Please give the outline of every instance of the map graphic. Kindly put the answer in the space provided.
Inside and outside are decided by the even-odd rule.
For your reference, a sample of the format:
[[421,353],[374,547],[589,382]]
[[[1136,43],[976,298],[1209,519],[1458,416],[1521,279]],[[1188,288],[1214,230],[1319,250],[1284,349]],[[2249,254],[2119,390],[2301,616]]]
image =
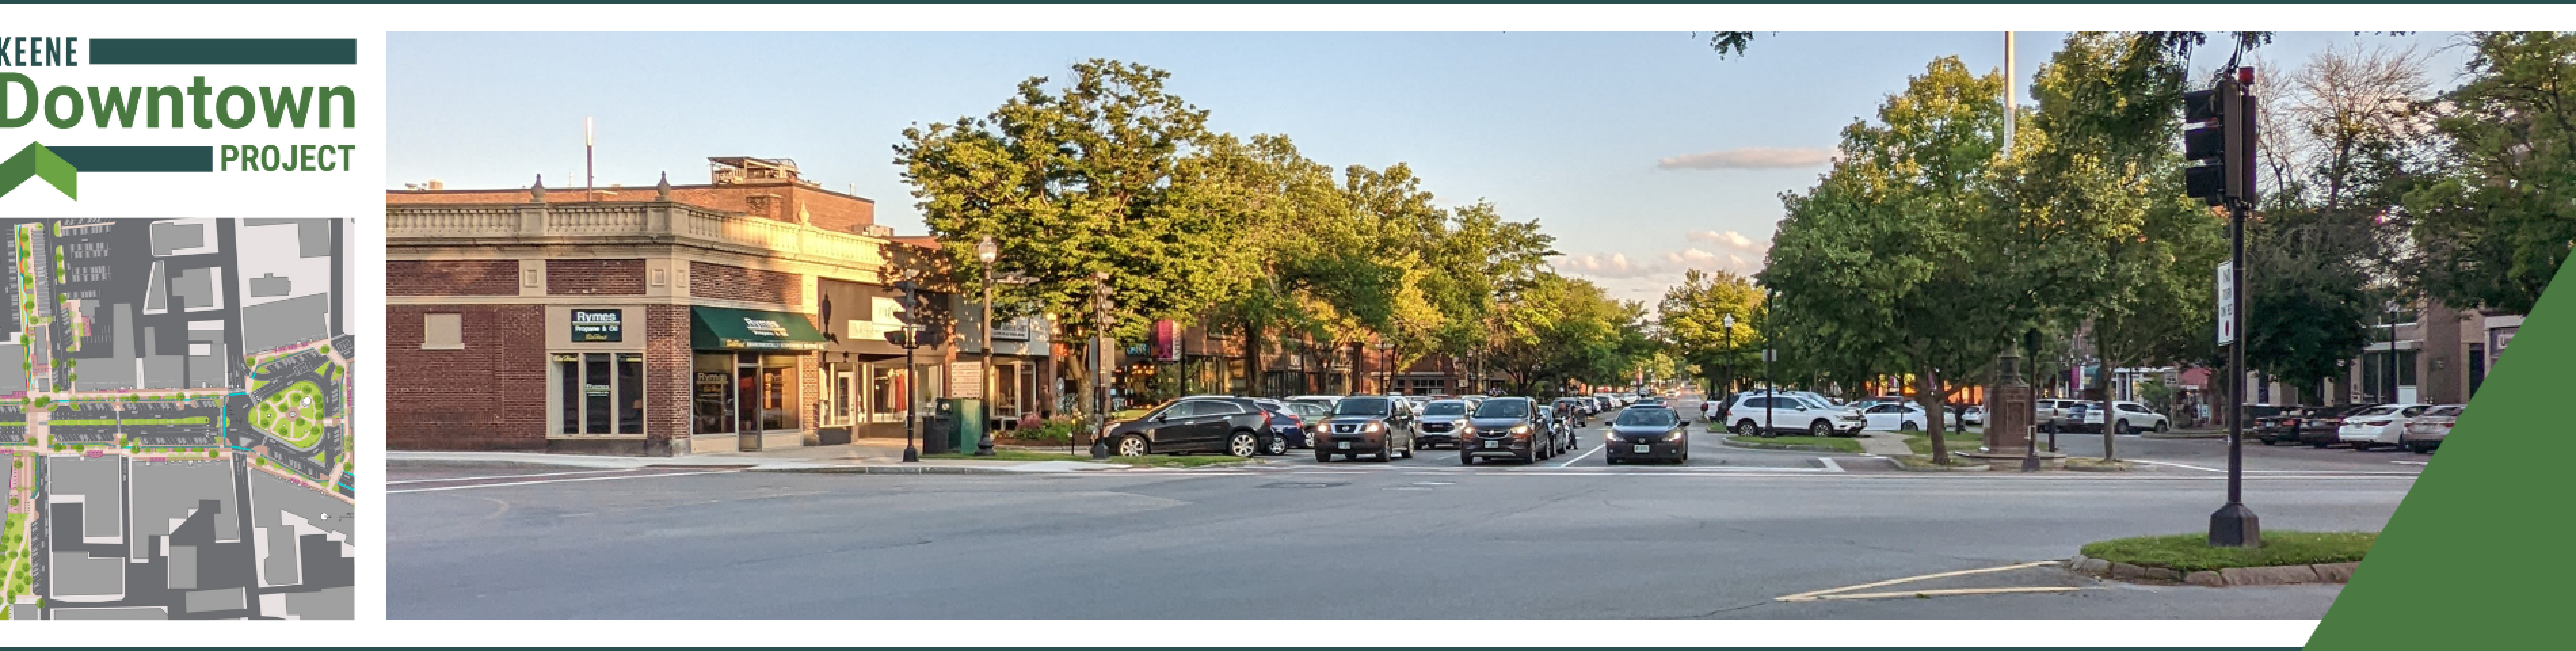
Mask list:
[[0,330],[0,367],[0,460],[5,460],[6,522],[0,529],[0,604],[6,619],[353,619],[355,483],[348,411],[354,341],[345,330],[348,222],[328,219],[0,219],[10,241],[10,269]]

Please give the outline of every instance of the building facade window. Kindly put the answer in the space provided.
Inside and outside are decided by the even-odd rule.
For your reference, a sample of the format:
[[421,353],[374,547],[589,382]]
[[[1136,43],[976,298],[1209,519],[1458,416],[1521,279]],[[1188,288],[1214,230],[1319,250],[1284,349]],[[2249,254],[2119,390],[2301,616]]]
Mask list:
[[734,358],[728,354],[702,354],[696,356],[692,371],[693,385],[692,434],[725,434],[734,432],[732,417]]
[[857,406],[864,398],[857,381],[861,372],[848,364],[832,364],[826,366],[824,372],[825,381],[822,403],[818,408],[824,426],[843,426],[853,424],[857,415],[864,413],[864,409]]
[[900,365],[870,364],[865,367],[868,374],[867,389],[867,404],[871,423],[900,423],[902,419],[907,380],[906,373]]
[[424,349],[437,349],[452,350],[464,348],[461,326],[461,315],[454,313],[428,313],[423,315],[423,341],[420,347]]
[[640,435],[644,433],[645,387],[642,355],[631,353],[550,353],[550,382],[554,385],[555,435]]

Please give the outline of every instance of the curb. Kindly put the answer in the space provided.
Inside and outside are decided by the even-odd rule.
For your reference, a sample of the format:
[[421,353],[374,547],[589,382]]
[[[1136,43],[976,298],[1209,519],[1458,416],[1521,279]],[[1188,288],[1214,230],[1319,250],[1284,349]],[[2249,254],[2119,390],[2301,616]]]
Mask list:
[[397,459],[385,459],[385,468],[502,468],[540,469],[583,468],[607,470],[665,467],[752,467],[757,463],[642,463],[627,465],[608,465],[573,462],[549,462],[522,460],[434,459]]
[[1744,442],[1735,441],[1730,438],[1720,438],[1719,442],[1722,446],[1746,449],[1801,451],[1843,454],[1850,454],[1850,451],[1827,447],[1810,445]]
[[2071,572],[2096,578],[2136,583],[2165,584],[2184,584],[2212,587],[2324,583],[2347,584],[2360,563],[2354,562],[2233,568],[2185,573],[2169,568],[2152,568],[2088,557],[2079,554],[2068,561],[2065,566]]
[[1993,470],[1993,466],[1989,464],[1976,464],[1945,466],[1929,466],[1921,467],[1911,466],[1902,462],[1896,462],[1894,466],[1901,471],[1941,473],[1946,472],[1985,472]]
[[2062,468],[2069,471],[2102,473],[2135,471],[2136,466],[2126,461],[2118,461],[2116,466],[2106,467],[2090,465],[2064,464]]

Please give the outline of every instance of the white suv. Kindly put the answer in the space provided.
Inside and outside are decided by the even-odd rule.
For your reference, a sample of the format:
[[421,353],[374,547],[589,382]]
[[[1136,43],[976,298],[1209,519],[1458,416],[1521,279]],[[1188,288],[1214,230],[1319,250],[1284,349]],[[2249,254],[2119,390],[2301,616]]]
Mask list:
[[[2170,425],[2167,417],[2150,411],[2140,403],[2114,401],[2111,405],[2117,410],[2120,423],[2113,428],[2116,435],[2143,430],[2159,432],[2169,431]],[[2104,419],[2100,401],[2080,401],[2071,406],[2066,420],[2074,430],[2096,433],[2100,432]]]
[[1727,412],[1733,422],[1729,428],[1735,435],[1756,435],[1764,429],[1766,414],[1774,433],[1803,433],[1814,436],[1857,435],[1867,425],[1864,416],[1856,409],[1832,406],[1822,401],[1789,394],[1766,396],[1757,393],[1739,396]]

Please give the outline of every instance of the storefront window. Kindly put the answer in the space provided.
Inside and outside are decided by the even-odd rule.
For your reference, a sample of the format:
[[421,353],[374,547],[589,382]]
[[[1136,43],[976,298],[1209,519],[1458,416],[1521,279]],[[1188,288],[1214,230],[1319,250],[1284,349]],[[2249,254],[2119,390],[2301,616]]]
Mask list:
[[593,435],[644,434],[644,398],[643,355],[628,353],[552,353],[549,358],[552,366],[550,374],[554,387],[555,433]]
[[553,380],[558,388],[557,402],[558,422],[556,433],[567,434],[579,433],[581,429],[581,412],[579,408],[581,396],[577,380],[580,369],[580,356],[576,353],[558,353],[551,356],[554,367]]
[[865,367],[868,374],[867,389],[868,400],[867,405],[871,415],[871,422],[883,423],[900,422],[904,406],[904,393],[905,373],[899,365],[870,364]]
[[639,435],[643,433],[644,421],[644,360],[641,354],[623,353],[618,355],[617,380],[620,409],[617,418],[617,431],[621,434]]
[[995,392],[993,397],[994,411],[998,418],[1015,419],[1021,417],[1024,408],[1025,382],[1029,381],[1029,366],[1018,364],[996,365],[997,374],[993,381]]

